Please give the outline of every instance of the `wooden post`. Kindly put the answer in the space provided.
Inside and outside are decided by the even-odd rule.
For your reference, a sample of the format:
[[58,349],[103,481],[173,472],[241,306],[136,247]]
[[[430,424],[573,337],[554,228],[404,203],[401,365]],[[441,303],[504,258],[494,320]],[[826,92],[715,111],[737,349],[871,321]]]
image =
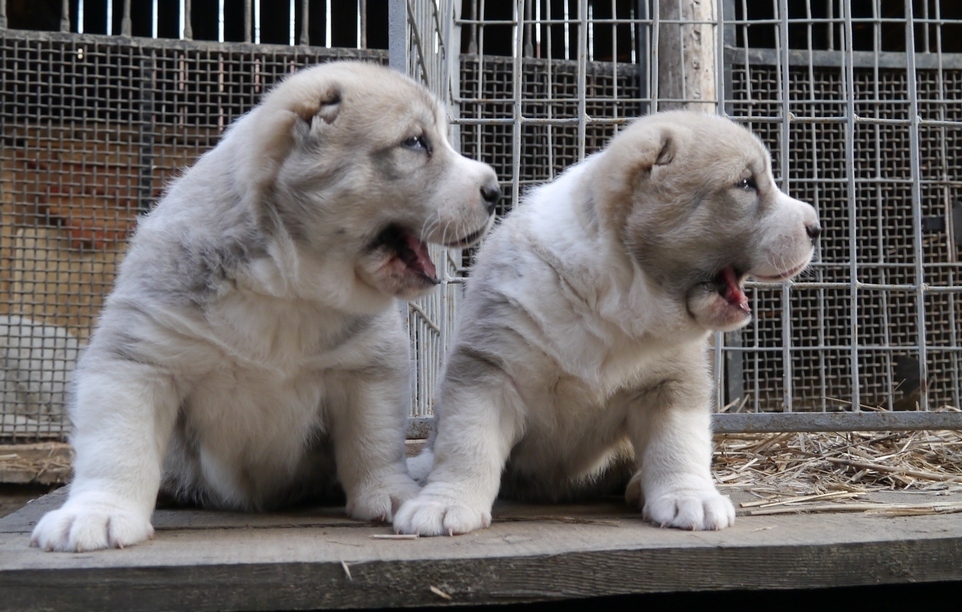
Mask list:
[[657,60],[658,70],[658,110],[686,109],[713,113],[717,112],[716,69],[715,57],[717,20],[715,0],[658,0],[659,11]]

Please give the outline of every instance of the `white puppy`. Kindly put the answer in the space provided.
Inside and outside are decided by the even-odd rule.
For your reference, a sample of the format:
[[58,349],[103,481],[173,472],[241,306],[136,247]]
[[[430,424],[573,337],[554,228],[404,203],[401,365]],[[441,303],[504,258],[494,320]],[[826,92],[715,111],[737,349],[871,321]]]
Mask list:
[[351,517],[390,521],[394,507],[418,492],[404,464],[404,429],[409,400],[409,344],[394,297],[417,297],[438,283],[426,242],[461,247],[473,243],[488,229],[500,192],[492,168],[458,155],[447,142],[445,113],[427,91],[404,76],[369,63],[336,63],[300,71],[283,82],[227,132],[221,143],[171,186],[163,201],[140,223],[96,330],[78,368],[72,440],[76,452],[75,475],[65,506],[46,515],[35,528],[31,542],[47,550],[75,551],[131,545],[152,536],[151,515],[160,486],[179,500],[214,508],[260,510],[343,490]]
[[[787,280],[807,266],[820,228],[815,209],[780,192],[772,179],[770,156],[760,141],[743,128],[718,116],[673,111],[640,119],[616,137],[607,148],[532,193],[482,245],[459,316],[458,329],[439,390],[432,470],[420,495],[402,506],[393,521],[396,531],[426,535],[466,533],[490,524],[492,504],[498,492],[518,498],[560,500],[623,485],[634,474],[626,494],[630,503],[643,504],[643,516],[658,525],[694,529],[721,529],[735,520],[731,501],[717,492],[710,475],[712,390],[705,344],[711,330],[734,330],[748,323],[751,311],[742,285],[748,276],[767,281]],[[424,477],[433,457],[429,450],[411,462],[412,476]]]

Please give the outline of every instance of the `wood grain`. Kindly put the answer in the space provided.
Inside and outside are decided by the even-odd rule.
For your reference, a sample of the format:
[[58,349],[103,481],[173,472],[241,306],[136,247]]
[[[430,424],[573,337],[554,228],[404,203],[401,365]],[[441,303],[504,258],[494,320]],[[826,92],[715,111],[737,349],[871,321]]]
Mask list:
[[[493,527],[465,536],[406,540],[372,538],[392,532],[388,526],[347,520],[340,508],[305,508],[286,513],[257,515],[181,509],[155,511],[156,539],[129,549],[77,554],[48,554],[26,546],[30,529],[43,512],[62,503],[62,491],[37,501],[0,522],[0,600],[6,608],[27,610],[56,609],[68,610],[111,609],[148,610],[302,609],[508,603],[661,592],[813,588],[962,580],[962,522],[955,515],[890,518],[860,514],[740,516],[733,528],[717,532],[687,532],[653,527],[617,500],[562,506],[497,503]],[[914,497],[904,493],[890,498],[898,503]]]

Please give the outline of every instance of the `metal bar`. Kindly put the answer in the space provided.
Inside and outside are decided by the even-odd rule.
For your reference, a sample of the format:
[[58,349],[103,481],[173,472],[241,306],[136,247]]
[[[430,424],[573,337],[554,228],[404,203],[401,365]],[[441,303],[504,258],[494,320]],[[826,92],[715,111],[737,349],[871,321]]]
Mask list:
[[578,144],[577,148],[579,161],[585,158],[586,125],[588,120],[587,109],[587,79],[588,37],[588,21],[587,0],[580,0],[579,4],[578,61]]
[[717,22],[715,60],[716,92],[717,104],[716,113],[726,116],[725,97],[726,93],[731,87],[731,73],[724,61],[725,55],[725,45],[729,43],[729,37],[731,37],[731,43],[734,43],[734,33],[729,31],[729,27],[725,25],[728,17],[727,11],[731,3],[731,0],[717,0],[715,9]]
[[714,414],[712,420],[714,433],[785,432],[856,431],[948,430],[962,430],[962,412],[868,412],[809,413],[794,413]]
[[[891,335],[889,292],[883,292],[879,295],[882,301],[882,330],[885,345],[892,345]],[[877,245],[877,261],[884,261],[884,237],[886,229],[883,225],[883,217],[879,214],[876,227]],[[884,373],[886,379],[886,388],[894,390],[892,355],[887,351],[884,355],[885,364]],[[875,100],[881,99],[879,66],[877,61],[872,65]],[[876,53],[882,50],[881,29],[877,23],[872,29],[873,37],[873,49]],[[883,176],[882,163],[879,155],[874,158],[874,169],[876,178]],[[883,201],[883,184],[875,181],[875,199],[879,202]],[[875,124],[874,129],[875,142],[882,143],[881,125]],[[873,18],[879,18],[879,7],[878,2],[872,2]],[[893,409],[893,394],[889,394],[885,400],[888,408]],[[883,285],[886,281],[886,267],[877,269],[882,276]]]
[[460,24],[469,23],[470,21],[469,33],[468,54],[478,54],[478,39],[477,6],[478,0],[469,0],[469,9],[471,17],[470,20],[462,20]]
[[7,0],[0,0],[0,29],[6,29],[7,25],[7,8],[6,4]]
[[132,34],[132,24],[130,14],[130,0],[124,0],[122,8],[121,36],[130,37]]
[[407,62],[407,17],[405,0],[388,0],[388,55],[390,68],[406,74],[408,69]]
[[911,193],[913,224],[913,243],[915,258],[917,325],[919,352],[919,368],[920,392],[919,405],[922,410],[928,410],[928,386],[925,317],[925,272],[923,266],[923,252],[921,193],[919,183],[921,175],[920,161],[919,116],[917,82],[917,74],[915,62],[915,31],[913,17],[913,0],[905,0],[906,17],[905,24],[907,67],[906,83],[908,88],[910,124],[909,128]]
[[[823,412],[803,413],[724,413],[712,415],[712,431],[717,434],[730,433],[750,433],[874,431],[957,430],[962,430],[962,412],[845,412],[827,413]],[[406,431],[408,439],[427,439],[435,427],[434,417],[408,418]]]
[[[778,346],[767,346],[757,342],[751,346],[728,345],[725,351],[734,352],[763,353],[782,354],[783,348]],[[885,351],[896,349],[903,351],[917,351],[919,347],[915,344],[909,343],[905,344],[863,344],[860,348],[866,351]],[[816,350],[823,351],[842,352],[851,347],[847,344],[835,344],[819,343],[790,348],[791,351],[807,351]],[[929,346],[927,350],[931,353],[937,353],[941,352],[954,353],[959,351],[959,346]]]
[[[869,51],[851,51],[851,57],[847,58],[856,68],[878,66],[882,68],[905,69],[907,64],[906,54],[902,52],[884,51],[875,52]],[[840,51],[789,49],[787,57],[789,66],[803,66],[810,63],[822,67],[844,67],[846,60]],[[748,63],[762,65],[776,65],[782,61],[777,49],[735,47],[726,42],[725,51],[726,61],[733,61],[737,58],[743,61],[747,58]],[[940,68],[939,58],[934,54],[917,54],[915,60],[917,69],[936,70]],[[962,69],[962,53],[944,53],[942,57],[941,67],[945,69]]]
[[252,39],[252,11],[251,0],[244,0],[243,7],[244,14],[243,17],[244,42],[250,43]]
[[182,0],[183,11],[181,17],[182,21],[181,38],[192,41],[193,37],[191,19],[192,10],[191,7],[191,0]]
[[409,24],[411,25],[408,38],[413,45],[416,53],[413,59],[413,64],[409,64],[410,75],[415,77],[419,67],[422,84],[430,88],[432,84],[426,62],[427,47],[422,42],[420,25],[414,21],[415,14],[415,10],[410,1],[411,0],[407,0],[406,5]]
[[261,30],[261,5],[260,0],[254,0],[253,15],[253,26],[254,38],[253,42],[256,44],[260,44],[261,40],[260,34]]
[[[303,46],[310,46],[309,25],[309,0],[301,0],[301,26],[299,44]],[[329,41],[327,43],[329,47]]]
[[359,31],[358,44],[358,48],[367,49],[367,0],[359,0],[358,9]]
[[858,299],[857,236],[856,227],[857,211],[856,207],[857,197],[854,179],[855,158],[854,147],[855,136],[854,75],[854,67],[850,59],[853,52],[853,30],[850,9],[847,3],[842,3],[842,11],[844,22],[844,60],[842,70],[842,86],[846,99],[846,115],[850,120],[845,123],[845,150],[848,206],[849,240],[849,288],[850,344],[849,352],[852,404],[855,411],[859,411],[860,399],[858,339]]
[[[209,53],[225,52],[254,53],[265,56],[276,55],[288,55],[292,52],[288,44],[263,44],[236,42],[219,43],[215,41],[198,40],[133,38],[123,44],[138,49],[153,49],[167,51],[203,51]],[[4,38],[31,42],[41,41],[74,42],[81,40],[93,43],[116,44],[116,37],[97,34],[85,34],[79,38],[77,34],[49,31],[5,30]],[[337,50],[337,57],[374,59],[386,63],[388,59],[388,53],[382,49],[360,50],[346,48]]]
[[[61,10],[60,31],[65,33],[70,31],[70,21],[69,0],[62,0],[61,6]],[[110,18],[109,13],[108,15],[108,21]],[[108,31],[109,34],[109,28]]]
[[660,94],[659,82],[660,78],[659,74],[660,64],[657,58],[657,53],[660,43],[660,0],[654,0],[650,2],[651,14],[651,44],[649,57],[656,58],[649,62],[650,68],[650,81],[651,99],[650,112],[656,112],[660,110],[659,98]]
[[[789,103],[791,98],[790,77],[790,70],[787,58],[790,45],[789,37],[787,0],[780,0],[778,7],[779,17],[779,27],[776,45],[780,44],[781,59],[778,72],[781,88],[780,100],[781,114],[784,119],[780,127],[779,176],[781,190],[787,194],[790,190],[789,146],[790,134],[790,122],[786,119],[792,115]],[[782,354],[783,410],[791,413],[793,400],[792,385],[792,361],[789,349],[792,343],[791,328],[791,315],[790,284],[785,282],[782,286],[782,305],[781,312],[782,330],[781,337],[783,350]]]
[[[511,121],[512,129],[512,174],[511,178],[512,190],[512,207],[517,206],[520,201],[520,180],[521,172],[520,168],[522,141],[522,106],[523,84],[522,58],[520,53],[515,53],[512,58],[513,67],[512,90],[512,117]],[[514,30],[515,42],[515,48],[521,49],[523,35],[522,20],[525,0],[515,0],[514,8],[515,18]]]
[[[953,201],[949,187],[943,188],[944,196],[945,217],[949,221],[946,231],[947,242],[946,246],[949,262],[958,263],[959,246],[955,241],[955,219],[952,213]],[[952,400],[955,407],[962,407],[962,384],[960,377],[962,361],[962,350],[950,354],[949,358],[951,375]],[[940,26],[936,31],[936,50],[939,68],[936,73],[938,94],[943,101],[948,99],[943,61],[942,30]],[[948,145],[949,135],[945,127],[939,129],[942,161],[941,168],[942,180],[947,187],[950,183],[950,176],[955,169],[950,170]],[[960,321],[957,309],[958,301],[954,295],[948,295],[948,321],[953,322]],[[949,325],[951,345],[958,347],[960,334],[959,325]],[[958,276],[950,268],[949,273],[949,284],[958,284]],[[946,107],[944,103],[939,108],[939,116],[945,119]],[[941,5],[936,3],[935,7],[937,20],[941,18]]]
[[139,182],[139,200],[138,205],[139,211],[145,213],[149,211],[153,204],[154,196],[153,191],[154,137],[156,132],[154,112],[154,97],[157,90],[155,80],[156,52],[152,51],[142,54],[141,63],[141,73],[140,102],[138,106],[139,120],[139,132],[138,136],[139,146],[138,172]]
[[[523,37],[524,43],[524,49],[523,54],[525,58],[530,58],[534,56],[533,35],[532,37],[531,30],[532,26],[531,24],[532,18],[531,11],[532,7],[531,3],[525,3],[524,10],[525,8],[524,21],[524,33]],[[535,0],[537,3],[539,0]]]
[[638,91],[639,96],[644,102],[641,108],[642,114],[648,114],[654,110],[651,98],[651,73],[654,55],[650,51],[649,42],[651,38],[652,25],[649,20],[650,16],[649,8],[650,4],[648,0],[637,0],[635,4],[637,23],[635,30],[636,34],[635,54],[637,63],[640,68],[637,73]]
[[[555,129],[549,126],[547,130],[547,148],[548,178],[553,181],[556,177],[556,173],[558,164],[556,160],[555,141]],[[545,55],[548,59],[546,73],[548,83],[553,83],[556,74],[555,69],[556,64],[552,59],[552,28],[548,27],[545,32]],[[555,107],[549,100],[547,103],[547,120],[554,119]],[[551,2],[545,4],[545,14],[542,19],[551,20]],[[540,22],[539,28],[543,26]]]

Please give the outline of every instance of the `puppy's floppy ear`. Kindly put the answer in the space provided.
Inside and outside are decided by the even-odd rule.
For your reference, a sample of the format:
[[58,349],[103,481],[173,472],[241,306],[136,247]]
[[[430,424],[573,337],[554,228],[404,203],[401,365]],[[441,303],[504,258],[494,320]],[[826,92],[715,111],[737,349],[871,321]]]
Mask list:
[[328,124],[332,124],[334,122],[340,111],[342,102],[342,98],[340,90],[336,90],[332,96],[322,102],[319,108],[317,115]]
[[241,147],[250,164],[240,172],[257,190],[265,187],[273,181],[280,166],[295,147],[311,138],[311,134],[322,125],[334,123],[341,109],[342,99],[341,84],[329,81],[320,87],[313,87],[303,82],[303,76],[295,74],[268,94],[263,102],[250,113],[239,129],[252,146]]
[[328,90],[323,93],[318,99],[309,101],[304,101],[293,109],[298,116],[309,125],[313,125],[313,119],[320,118],[327,124],[332,124],[335,120],[340,112],[342,101],[342,96],[341,89],[336,86],[331,86]]
[[676,144],[670,134],[663,134],[664,138],[661,149],[655,159],[653,165],[667,165],[673,160],[675,153],[675,148]]
[[635,192],[642,183],[649,180],[656,169],[668,166],[674,160],[679,143],[678,138],[670,126],[649,124],[643,119],[616,136],[602,155],[603,159],[599,161],[595,185],[603,213],[616,226],[622,223],[635,198]]

